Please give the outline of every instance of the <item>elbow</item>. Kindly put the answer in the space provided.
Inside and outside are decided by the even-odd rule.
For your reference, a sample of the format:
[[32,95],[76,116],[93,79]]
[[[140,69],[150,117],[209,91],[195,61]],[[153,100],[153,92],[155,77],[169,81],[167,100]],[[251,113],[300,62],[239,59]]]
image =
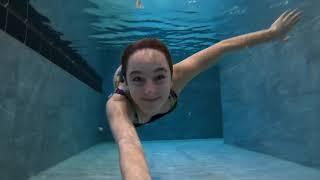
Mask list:
[[223,54],[228,52],[232,50],[236,47],[234,42],[232,40],[228,39],[224,40],[223,40],[217,43],[216,45],[219,50],[220,53]]

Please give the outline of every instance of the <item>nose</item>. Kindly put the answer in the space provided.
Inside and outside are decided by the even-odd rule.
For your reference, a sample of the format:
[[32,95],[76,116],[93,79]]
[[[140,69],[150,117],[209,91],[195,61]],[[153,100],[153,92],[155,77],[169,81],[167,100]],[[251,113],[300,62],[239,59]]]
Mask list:
[[154,94],[156,91],[157,87],[155,83],[151,80],[148,80],[145,85],[144,89],[144,93],[149,96],[155,95]]

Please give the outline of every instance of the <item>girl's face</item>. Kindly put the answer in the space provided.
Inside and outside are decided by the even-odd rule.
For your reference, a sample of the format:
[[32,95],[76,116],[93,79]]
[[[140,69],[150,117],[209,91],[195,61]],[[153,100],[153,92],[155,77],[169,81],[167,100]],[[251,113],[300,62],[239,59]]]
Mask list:
[[142,49],[137,51],[131,55],[128,61],[126,76],[128,89],[133,100],[138,107],[143,112],[147,114],[154,113],[158,112],[163,104],[167,101],[172,85],[170,70],[169,66],[163,53],[157,50],[151,49]]

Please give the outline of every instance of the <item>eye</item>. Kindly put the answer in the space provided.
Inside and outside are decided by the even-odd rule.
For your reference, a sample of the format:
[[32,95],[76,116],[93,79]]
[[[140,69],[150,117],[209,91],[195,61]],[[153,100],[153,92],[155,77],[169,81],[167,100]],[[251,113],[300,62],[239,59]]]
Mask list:
[[136,77],[131,80],[133,81],[141,81],[143,79],[140,77]]
[[160,75],[156,77],[156,80],[161,80],[165,78],[165,76],[164,75]]

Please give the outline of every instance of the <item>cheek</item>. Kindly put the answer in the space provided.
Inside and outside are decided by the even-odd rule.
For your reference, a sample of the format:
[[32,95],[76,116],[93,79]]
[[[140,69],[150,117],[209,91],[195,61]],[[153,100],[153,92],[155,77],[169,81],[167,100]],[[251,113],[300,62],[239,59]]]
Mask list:
[[143,88],[142,87],[138,87],[132,86],[130,89],[130,93],[132,96],[136,96],[143,92]]
[[169,95],[170,94],[171,84],[172,83],[168,82],[159,87],[160,93],[165,96],[165,95]]

